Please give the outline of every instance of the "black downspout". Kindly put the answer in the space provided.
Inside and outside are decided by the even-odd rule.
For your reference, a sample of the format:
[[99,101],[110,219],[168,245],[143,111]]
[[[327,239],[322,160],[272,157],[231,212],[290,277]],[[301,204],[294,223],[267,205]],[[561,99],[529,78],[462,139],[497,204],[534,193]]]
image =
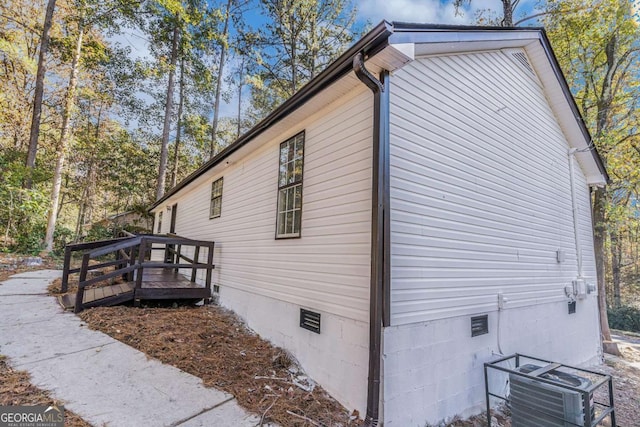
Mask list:
[[380,80],[376,79],[365,67],[363,54],[359,53],[354,56],[353,63],[353,68],[356,75],[365,85],[371,89],[374,95],[373,130],[373,160],[371,244],[370,303],[370,333],[367,408],[365,422],[365,427],[376,427],[379,421],[380,386],[381,382],[381,347],[383,316],[383,293],[388,289],[384,286],[388,272],[388,250],[384,250],[388,243],[388,202],[389,198],[388,184],[388,112],[389,100],[388,71],[382,71]]

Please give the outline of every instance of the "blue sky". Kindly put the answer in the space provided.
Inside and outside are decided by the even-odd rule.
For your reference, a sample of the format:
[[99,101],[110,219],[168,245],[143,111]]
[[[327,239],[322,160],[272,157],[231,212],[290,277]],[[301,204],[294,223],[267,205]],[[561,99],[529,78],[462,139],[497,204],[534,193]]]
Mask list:
[[[471,0],[470,4],[464,7],[461,13],[457,13],[453,5],[453,0],[362,0],[353,2],[358,9],[358,22],[362,24],[369,22],[374,25],[383,20],[426,23],[449,24],[472,24],[475,20],[476,12],[480,10],[487,10],[501,13],[502,7],[502,0]],[[516,19],[529,14],[539,0],[520,0],[516,13]],[[248,14],[249,24],[259,23],[260,19],[257,14]]]
[[[502,10],[502,0],[471,0],[470,4],[457,13],[453,5],[453,0],[361,0],[354,2],[358,10],[357,23],[363,25],[368,23],[374,25],[385,19],[389,21],[399,21],[419,23],[450,24],[474,24],[478,11],[486,11],[501,16]],[[150,55],[142,33],[131,30],[127,30],[122,34],[111,39],[131,48],[132,57],[142,59]],[[514,21],[530,14],[539,0],[521,0],[514,14]],[[231,116],[235,114],[237,106],[237,95],[229,103],[222,106],[221,111],[221,116]],[[246,14],[247,23],[255,28],[260,25],[263,20],[256,8],[256,12],[250,12]],[[227,70],[233,68],[232,64],[227,66]],[[528,24],[535,24],[534,20]]]
[[467,9],[461,14],[456,14],[452,1],[430,0],[367,0],[357,2],[359,10],[359,17],[370,20],[375,24],[383,19],[410,22],[420,22],[444,24],[465,24],[470,23],[474,20],[475,11],[479,9],[487,9],[498,10],[502,7],[500,0],[473,0]]

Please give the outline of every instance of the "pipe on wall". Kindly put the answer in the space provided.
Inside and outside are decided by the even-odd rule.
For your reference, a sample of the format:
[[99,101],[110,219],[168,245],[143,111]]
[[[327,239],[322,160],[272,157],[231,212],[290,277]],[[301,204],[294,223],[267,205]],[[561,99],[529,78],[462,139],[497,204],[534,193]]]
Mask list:
[[575,178],[575,153],[579,150],[573,148],[568,151],[568,156],[570,180],[570,186],[572,209],[574,234],[575,242],[577,265],[577,279],[583,279],[583,267],[582,250],[579,232],[579,223],[578,206],[576,197]]
[[379,424],[380,404],[382,327],[388,317],[388,309],[385,309],[387,298],[389,278],[389,236],[390,232],[389,209],[389,154],[388,150],[389,104],[389,78],[387,70],[382,72],[379,80],[365,68],[363,53],[357,53],[353,59],[353,69],[357,77],[373,92],[374,98],[373,129],[373,163],[371,243],[370,302],[370,312],[369,333],[370,337],[367,400],[367,407],[364,426],[375,427]]

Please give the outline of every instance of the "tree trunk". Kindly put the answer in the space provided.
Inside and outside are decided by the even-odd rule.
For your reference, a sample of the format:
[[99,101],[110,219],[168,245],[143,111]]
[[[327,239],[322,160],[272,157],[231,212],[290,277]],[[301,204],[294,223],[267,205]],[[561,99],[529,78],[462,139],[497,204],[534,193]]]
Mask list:
[[228,0],[226,8],[225,21],[223,29],[220,57],[220,63],[218,69],[215,94],[214,112],[212,124],[211,135],[210,158],[211,158],[216,154],[218,146],[217,143],[217,131],[219,119],[219,112],[221,101],[221,87],[226,54],[228,48],[227,44],[229,21],[231,12],[232,0]]
[[70,129],[70,120],[74,104],[78,70],[78,66],[82,48],[83,34],[83,26],[80,24],[76,43],[65,101],[62,120],[62,126],[60,140],[57,149],[57,159],[53,177],[53,185],[51,195],[51,206],[49,212],[45,238],[45,251],[50,252],[53,248],[53,240],[58,210],[65,156],[69,141]]
[[620,235],[616,232],[610,233],[611,247],[611,256],[612,278],[614,301],[614,307],[618,309],[621,305],[620,283],[621,281],[620,275],[621,271],[622,255],[621,244],[622,246]]
[[[638,274],[638,264],[640,264],[638,261],[639,261],[638,256],[638,234],[640,234],[640,227],[636,225],[636,231],[634,237],[633,236],[634,243],[633,248],[634,246],[634,252],[633,257],[635,264],[634,268],[636,275],[637,276]],[[635,279],[637,280],[637,277]]]
[[[84,226],[87,222],[87,218],[91,219],[95,193],[96,163],[96,149],[94,148],[90,151],[89,164],[85,186],[83,190],[76,228],[76,242],[82,233]],[[97,112],[94,139],[96,145],[98,142],[100,133],[103,104],[101,104]],[[88,132],[90,125],[88,117],[87,132]]]
[[605,252],[604,242],[606,233],[605,214],[606,196],[604,188],[596,188],[594,192],[593,211],[594,233],[594,251],[596,263],[598,295],[598,304],[602,337],[604,341],[611,341],[611,334],[608,321],[607,312],[605,277],[605,270],[604,266]]
[[82,225],[84,220],[85,198],[85,191],[83,191],[83,194],[81,198],[80,202],[78,206],[78,212],[76,225],[74,241],[76,242],[80,241],[80,237],[82,232]]
[[239,72],[238,89],[238,97],[237,120],[237,134],[236,138],[239,138],[241,131],[241,124],[242,102],[242,91],[244,83],[244,74],[245,60],[245,56],[243,56]]
[[502,0],[503,6],[503,19],[501,25],[504,27],[512,27],[513,25],[513,7],[512,0]]
[[50,39],[49,33],[52,25],[53,15],[55,8],[56,0],[49,0],[47,5],[40,44],[34,95],[32,121],[30,130],[29,145],[26,161],[27,175],[24,185],[25,188],[31,188],[32,184],[32,177],[37,151],[40,124],[44,89],[44,78],[46,71],[46,56],[48,52]]
[[[611,334],[607,315],[605,255],[606,221],[605,214],[607,203],[606,192],[604,188],[597,188],[594,193],[593,215],[594,227],[594,254],[596,259],[596,263],[598,286],[598,302],[600,317],[600,322],[603,341],[611,342]],[[607,58],[607,70],[604,77],[600,95],[597,101],[596,132],[595,140],[600,140],[603,136],[609,122],[609,118],[611,111],[612,96],[611,87],[612,77],[615,67],[615,54],[616,38],[615,35],[605,44],[605,51]]]
[[[288,96],[293,96],[297,89],[297,56],[296,58],[297,52],[296,47],[297,39],[291,34],[290,44],[291,58],[291,92]],[[295,27],[295,23],[290,22],[292,30]],[[292,22],[293,17],[289,18]]]
[[171,188],[175,187],[177,183],[177,178],[179,162],[179,147],[181,140],[182,114],[183,110],[184,98],[184,58],[182,58],[180,65],[179,96],[179,101],[177,117],[177,123],[176,136],[174,144],[174,161],[172,170],[171,181]]
[[[56,216],[59,217],[61,213],[63,207],[65,203],[65,198],[66,194],[62,193],[60,197],[60,201]],[[65,175],[64,182],[63,186],[66,188],[68,187],[69,179],[69,174]]]
[[87,184],[86,203],[84,211],[83,225],[89,223],[87,224],[92,224],[93,220],[93,211],[95,206],[96,186],[96,177],[98,170],[96,166],[95,161],[92,161],[92,166],[89,170],[87,177]]
[[177,62],[178,52],[179,25],[176,21],[173,32],[169,74],[165,109],[165,113],[162,137],[159,169],[156,192],[156,199],[160,199],[164,194],[165,190],[166,174],[168,159],[168,145],[169,141],[171,120],[173,105],[173,97],[175,74],[175,70]]
[[316,26],[317,16],[313,16],[310,23],[311,28],[310,29],[310,35],[311,39],[310,46],[311,44],[310,52],[311,50],[310,67],[310,79],[314,79],[316,72],[316,64],[318,56],[318,52],[317,45],[318,44],[316,30]]

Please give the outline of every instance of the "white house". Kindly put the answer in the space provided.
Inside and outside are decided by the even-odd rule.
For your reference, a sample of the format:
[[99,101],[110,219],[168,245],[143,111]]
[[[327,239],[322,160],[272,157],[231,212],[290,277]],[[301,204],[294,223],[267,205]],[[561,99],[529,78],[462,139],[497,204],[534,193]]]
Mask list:
[[[465,416],[482,410],[484,403],[483,363],[516,351],[565,363],[580,364],[596,362],[601,354],[589,188],[605,184],[608,179],[543,30],[444,26],[382,22],[269,116],[152,205],[157,232],[216,241],[214,280],[221,304],[234,310],[260,335],[291,351],[310,375],[344,405],[366,415],[368,425],[423,426],[457,414]],[[575,313],[569,314],[568,303],[575,300]]]

